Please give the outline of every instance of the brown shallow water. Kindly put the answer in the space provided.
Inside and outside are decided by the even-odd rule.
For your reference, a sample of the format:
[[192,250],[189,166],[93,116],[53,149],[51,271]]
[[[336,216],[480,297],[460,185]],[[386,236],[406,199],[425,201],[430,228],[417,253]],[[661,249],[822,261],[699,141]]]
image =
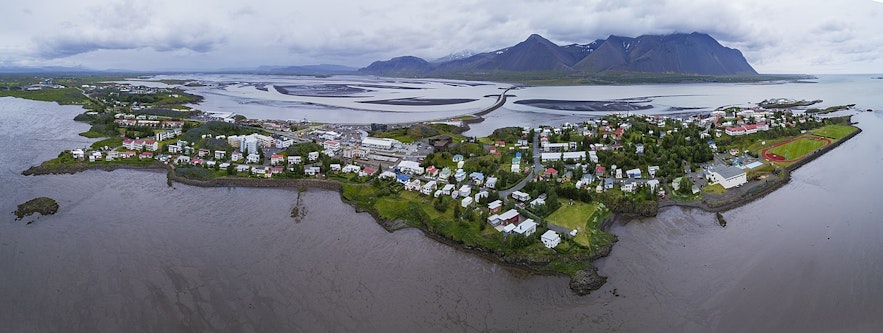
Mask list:
[[[712,214],[679,208],[664,209],[657,218],[613,226],[620,240],[609,257],[598,262],[601,273],[610,277],[606,286],[589,297],[572,296],[565,277],[536,276],[500,266],[432,241],[414,229],[388,234],[366,214],[357,214],[333,192],[274,189],[167,187],[162,173],[131,171],[91,171],[75,175],[26,177],[17,174],[29,165],[55,155],[56,151],[89,142],[74,135],[85,126],[68,127],[77,110],[40,103],[0,99],[0,156],[15,156],[0,166],[0,209],[11,213],[16,204],[40,195],[54,197],[62,207],[57,214],[26,225],[11,214],[0,215],[0,332],[189,331],[587,331],[878,331],[883,325],[883,225],[883,181],[877,166],[883,159],[880,131],[883,123],[879,113],[858,116],[866,132],[794,173],[792,182],[764,199],[724,214],[730,224],[719,228]],[[307,214],[300,223],[289,216],[298,195],[302,195]]]

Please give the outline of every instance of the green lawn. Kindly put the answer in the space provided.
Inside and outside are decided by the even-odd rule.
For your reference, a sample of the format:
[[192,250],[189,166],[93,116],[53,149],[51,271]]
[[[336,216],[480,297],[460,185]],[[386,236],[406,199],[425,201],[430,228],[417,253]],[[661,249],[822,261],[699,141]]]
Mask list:
[[828,125],[811,131],[817,135],[827,137],[836,140],[838,140],[856,131],[856,127],[845,125],[832,124],[834,125]]
[[706,185],[703,189],[704,192],[712,194],[721,194],[725,192],[726,190],[722,185],[718,184],[715,184],[711,185]]
[[776,154],[785,157],[786,160],[791,160],[799,158],[815,150],[825,146],[826,142],[819,140],[814,140],[806,138],[800,138],[796,140],[769,150],[768,153]]
[[573,240],[578,244],[586,247],[590,247],[596,237],[595,233],[600,232],[597,228],[597,223],[600,223],[600,214],[595,214],[599,212],[599,205],[594,203],[586,203],[575,201],[573,205],[569,205],[569,201],[562,201],[562,206],[547,218],[547,221],[554,224],[579,231]]
[[99,149],[105,146],[106,146],[112,149],[118,147],[122,146],[122,138],[118,137],[112,137],[110,138],[104,139],[93,143],[91,146],[92,149]]

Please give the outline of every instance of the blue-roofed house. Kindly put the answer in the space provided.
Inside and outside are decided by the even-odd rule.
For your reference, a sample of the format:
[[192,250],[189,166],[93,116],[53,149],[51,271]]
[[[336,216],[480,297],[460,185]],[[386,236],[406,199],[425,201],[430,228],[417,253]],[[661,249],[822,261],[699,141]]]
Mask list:
[[399,183],[404,184],[410,180],[410,177],[404,174],[399,174],[396,176],[398,184]]

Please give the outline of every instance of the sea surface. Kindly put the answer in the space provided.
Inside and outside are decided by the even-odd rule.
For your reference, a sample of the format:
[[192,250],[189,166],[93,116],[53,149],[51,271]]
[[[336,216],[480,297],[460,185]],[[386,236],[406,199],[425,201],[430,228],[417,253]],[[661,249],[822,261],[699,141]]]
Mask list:
[[[163,173],[144,171],[89,171],[73,175],[21,176],[21,170],[57,155],[60,150],[84,146],[95,140],[76,136],[89,126],[70,120],[82,110],[78,107],[0,97],[0,231],[0,332],[213,331],[245,332],[306,331],[474,331],[877,332],[883,328],[883,178],[879,172],[883,156],[883,86],[883,81],[861,76],[822,77],[816,84],[746,85],[672,85],[599,87],[634,97],[660,94],[693,95],[702,90],[711,105],[735,104],[775,97],[824,100],[829,105],[852,103],[875,112],[848,112],[865,132],[793,173],[792,182],[764,198],[725,213],[727,228],[719,227],[713,214],[678,207],[662,209],[658,217],[615,224],[611,231],[620,237],[610,256],[596,263],[608,284],[587,297],[574,296],[567,287],[567,277],[534,275],[504,267],[433,241],[414,228],[388,234],[370,216],[342,203],[335,191],[279,189],[168,187]],[[580,118],[541,110],[519,111],[509,104],[488,115],[489,123],[535,125]],[[39,196],[55,197],[61,207],[57,215],[14,221],[15,205]],[[307,212],[301,220],[289,217],[296,204]],[[562,87],[579,91],[586,87]]]

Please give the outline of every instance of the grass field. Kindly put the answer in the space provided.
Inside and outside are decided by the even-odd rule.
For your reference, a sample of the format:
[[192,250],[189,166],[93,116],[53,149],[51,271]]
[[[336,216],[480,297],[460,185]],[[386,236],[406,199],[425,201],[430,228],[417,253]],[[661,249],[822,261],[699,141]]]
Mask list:
[[711,185],[706,185],[703,189],[704,192],[712,194],[722,194],[726,192],[726,190],[722,185],[718,184],[715,184]]
[[836,124],[832,125],[828,125],[811,131],[816,135],[827,137],[833,139],[838,140],[856,131],[856,127],[845,125],[839,125]]
[[771,149],[767,153],[775,154],[783,157],[787,160],[793,160],[802,157],[809,153],[826,145],[825,141],[809,139],[801,137],[793,141]]
[[562,202],[562,206],[547,218],[548,221],[554,224],[579,231],[575,237],[573,238],[574,242],[585,247],[590,247],[594,242],[596,234],[601,232],[597,228],[597,223],[600,223],[599,209],[599,205],[594,203],[588,203],[576,202],[572,205],[567,202]]

